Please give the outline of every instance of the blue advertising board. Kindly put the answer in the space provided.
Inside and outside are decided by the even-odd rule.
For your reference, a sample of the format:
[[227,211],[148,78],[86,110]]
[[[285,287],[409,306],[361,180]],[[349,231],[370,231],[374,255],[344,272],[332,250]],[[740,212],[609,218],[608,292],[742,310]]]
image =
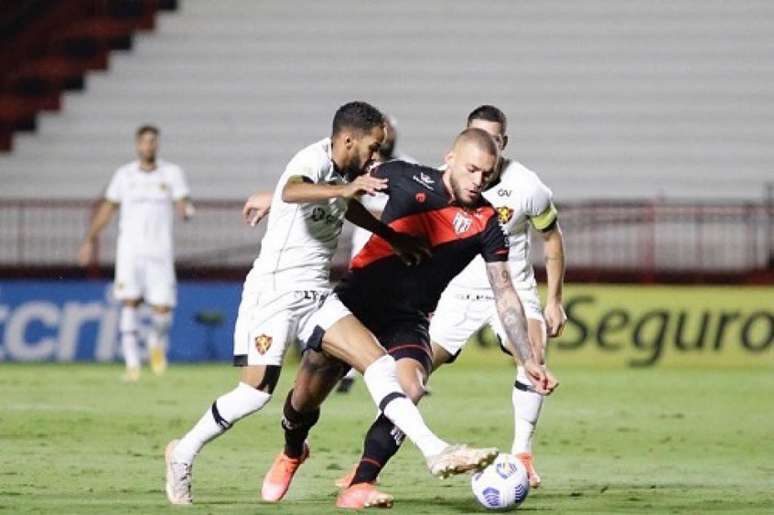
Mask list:
[[[120,346],[118,340],[119,305],[112,297],[112,283],[107,281],[48,281],[0,280],[0,361],[99,361],[108,362],[120,359]],[[183,282],[178,284],[178,301],[170,334],[168,355],[171,361],[206,361],[231,359],[233,330],[241,293],[241,284],[236,282]],[[141,310],[141,336],[147,333],[149,325],[148,311]]]

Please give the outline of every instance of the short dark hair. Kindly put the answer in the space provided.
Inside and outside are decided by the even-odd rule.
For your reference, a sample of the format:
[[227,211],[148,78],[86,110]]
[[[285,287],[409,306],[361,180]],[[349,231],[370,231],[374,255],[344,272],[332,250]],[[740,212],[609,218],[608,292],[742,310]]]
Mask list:
[[483,151],[498,158],[500,154],[499,148],[493,137],[487,132],[478,128],[465,128],[456,138],[454,142],[454,148],[463,143],[470,143],[475,145]]
[[498,108],[492,105],[481,105],[475,109],[468,115],[467,122],[468,127],[475,120],[481,120],[499,123],[502,127],[503,133],[505,133],[507,126],[507,122],[506,115]]
[[140,126],[136,131],[135,136],[137,139],[146,133],[151,133],[157,136],[160,134],[159,129],[155,126],[148,124]]
[[359,132],[368,133],[375,127],[383,125],[385,121],[384,115],[375,107],[365,102],[359,101],[354,101],[345,104],[338,108],[333,118],[332,131],[332,135],[336,135],[342,130],[346,128],[352,129]]

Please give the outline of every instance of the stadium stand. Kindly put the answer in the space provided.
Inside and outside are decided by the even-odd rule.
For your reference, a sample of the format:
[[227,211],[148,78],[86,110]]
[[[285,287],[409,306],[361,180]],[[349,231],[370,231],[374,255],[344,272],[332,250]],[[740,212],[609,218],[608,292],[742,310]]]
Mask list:
[[333,3],[303,2],[305,16],[298,17],[298,3],[183,1],[176,13],[161,15],[154,32],[139,34],[131,52],[114,52],[107,70],[88,74],[85,91],[66,94],[61,112],[40,114],[36,133],[16,135],[15,152],[0,158],[4,197],[71,197],[99,191],[113,169],[131,156],[131,132],[140,122],[153,121],[163,128],[163,153],[186,167],[195,191],[217,198],[242,198],[247,190],[270,187],[293,150],[325,133],[334,106],[352,98],[366,98],[396,116],[401,124],[401,148],[424,162],[438,162],[467,110],[481,101],[503,106],[511,118],[512,153],[540,172],[561,199],[610,198],[761,198],[763,181],[770,180],[774,154],[772,136],[774,64],[769,57],[774,40],[774,4],[767,1],[736,2],[692,0],[654,3],[645,0],[566,2],[557,0],[514,3],[505,0],[485,3],[399,0],[378,5],[352,0]]
[[[46,110],[21,127],[37,131],[16,133],[12,153],[0,154],[0,265],[39,265],[71,263],[91,205],[117,166],[133,158],[132,133],[140,123],[152,122],[162,127],[162,154],[186,168],[196,199],[218,199],[201,203],[198,218],[177,231],[178,255],[183,266],[245,266],[254,254],[259,232],[240,227],[235,214],[248,191],[270,188],[293,152],[328,133],[331,113],[340,104],[356,97],[370,100],[400,120],[400,149],[426,163],[438,163],[471,107],[488,101],[509,113],[511,142],[507,153],[539,171],[560,202],[574,269],[601,268],[629,273],[663,270],[732,271],[772,268],[774,189],[770,185],[767,204],[763,192],[774,164],[771,48],[774,44],[774,3],[753,0],[740,5],[723,1],[684,0],[655,4],[646,0],[518,3],[501,0],[485,3],[399,0],[378,5],[351,0],[326,3],[211,2],[206,0],[119,2],[83,0],[64,4],[89,6],[92,21],[62,26],[48,49],[59,53],[25,69],[60,76],[52,96],[39,95]],[[15,74],[16,93],[40,93],[44,81],[24,80]],[[112,233],[108,231],[100,262],[112,262]],[[142,9],[119,10],[130,3]],[[157,8],[177,9],[157,15]]]

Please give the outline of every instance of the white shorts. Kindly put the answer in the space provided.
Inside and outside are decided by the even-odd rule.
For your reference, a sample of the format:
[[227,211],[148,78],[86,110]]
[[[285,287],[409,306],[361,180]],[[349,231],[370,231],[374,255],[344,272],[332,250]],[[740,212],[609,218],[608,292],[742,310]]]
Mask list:
[[[489,323],[495,332],[501,340],[506,341],[507,337],[499,319],[493,295],[490,290],[473,290],[450,285],[443,293],[431,320],[429,332],[432,341],[443,348],[453,356],[459,354],[470,336]],[[543,321],[543,317],[537,288],[516,289],[520,299],[527,319]]]
[[353,313],[344,305],[335,293],[331,293],[324,301],[321,307],[311,318],[300,334],[302,341],[309,349],[321,351],[322,338],[324,334],[330,327],[343,318]]
[[173,258],[169,256],[160,257],[152,256],[139,256],[119,252],[116,258],[114,285],[113,289],[115,298],[120,301],[142,299],[148,304],[154,306],[176,306],[176,281]]
[[248,279],[244,285],[234,332],[234,366],[263,365],[281,366],[285,353],[290,346],[298,341],[304,342],[312,330],[309,326],[311,317],[320,310],[323,303],[330,293],[329,289],[270,291],[261,288]]

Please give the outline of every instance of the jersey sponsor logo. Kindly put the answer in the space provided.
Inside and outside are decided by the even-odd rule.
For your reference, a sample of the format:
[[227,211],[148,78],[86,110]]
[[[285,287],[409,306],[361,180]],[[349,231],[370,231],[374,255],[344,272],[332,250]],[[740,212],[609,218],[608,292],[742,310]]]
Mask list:
[[455,216],[453,220],[453,224],[454,230],[456,234],[462,234],[468,231],[472,224],[472,219],[463,213],[459,211]]
[[270,348],[272,344],[272,337],[264,334],[265,335],[260,335],[255,338],[255,346],[257,351],[262,355],[266,353]]
[[497,195],[499,196],[510,197],[512,193],[512,190],[508,189],[501,188],[497,190]]
[[513,216],[514,210],[505,206],[497,207],[496,210],[498,215],[498,219],[501,224],[505,224],[509,222]]
[[317,222],[324,221],[328,224],[334,225],[339,223],[341,220],[329,212],[325,209],[321,207],[315,207],[311,214],[311,218],[313,222]]
[[426,200],[426,194],[423,192],[418,192],[415,196],[416,201],[420,203],[424,203]]
[[429,190],[433,190],[432,186],[435,182],[430,176],[422,172],[420,172],[419,176],[414,175],[412,178],[413,180]]

